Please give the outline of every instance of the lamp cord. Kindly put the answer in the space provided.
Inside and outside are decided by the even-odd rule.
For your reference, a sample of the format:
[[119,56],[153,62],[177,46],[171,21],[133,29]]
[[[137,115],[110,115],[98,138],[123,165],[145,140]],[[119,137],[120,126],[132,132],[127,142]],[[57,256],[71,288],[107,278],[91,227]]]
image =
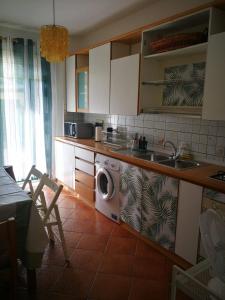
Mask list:
[[55,25],[55,0],[53,0],[53,25]]

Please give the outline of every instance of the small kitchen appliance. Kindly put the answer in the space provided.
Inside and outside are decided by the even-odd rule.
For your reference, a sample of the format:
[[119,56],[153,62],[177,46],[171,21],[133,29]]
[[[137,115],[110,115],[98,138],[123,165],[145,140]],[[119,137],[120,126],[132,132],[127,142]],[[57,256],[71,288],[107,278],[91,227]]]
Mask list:
[[64,135],[76,138],[86,138],[84,139],[93,138],[94,128],[92,123],[81,123],[65,122],[64,125]]
[[118,223],[120,222],[120,195],[119,191],[120,173],[120,161],[97,153],[95,161],[96,171],[96,197],[95,208],[100,212],[112,220]]

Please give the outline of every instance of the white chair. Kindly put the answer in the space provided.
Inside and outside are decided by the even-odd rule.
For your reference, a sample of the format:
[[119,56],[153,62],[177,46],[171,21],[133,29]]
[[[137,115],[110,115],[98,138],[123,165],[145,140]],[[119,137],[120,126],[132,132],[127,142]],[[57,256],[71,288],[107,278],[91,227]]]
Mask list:
[[[54,243],[56,238],[61,242],[66,262],[69,262],[68,254],[63,231],[62,224],[59,212],[58,206],[56,203],[59,196],[63,188],[62,184],[58,186],[58,185],[50,179],[48,177],[45,173],[41,179],[39,184],[36,189],[32,198],[36,205],[38,200],[39,202],[37,206],[39,213],[41,217],[43,224],[46,228],[49,236],[50,242]],[[53,230],[52,226],[58,226],[58,234]],[[45,192],[48,192],[48,188],[51,192],[51,195],[48,195],[48,197],[45,197]]]
[[29,186],[28,194],[29,192],[32,198],[34,194],[35,189],[32,183],[32,179],[34,179],[34,178],[39,180],[40,181],[43,175],[43,173],[37,169],[35,165],[33,165],[28,174],[22,186],[22,188],[24,191],[27,185]]

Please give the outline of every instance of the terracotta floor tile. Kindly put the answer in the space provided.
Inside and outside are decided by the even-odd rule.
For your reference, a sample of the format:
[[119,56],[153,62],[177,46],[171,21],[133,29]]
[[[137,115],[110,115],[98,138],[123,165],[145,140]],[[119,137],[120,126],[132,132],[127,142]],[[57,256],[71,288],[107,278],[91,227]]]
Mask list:
[[115,237],[111,237],[109,243],[107,247],[107,252],[110,253],[121,254],[130,255],[134,255],[136,246],[136,239],[127,238]]
[[66,218],[70,218],[68,217],[73,213],[74,209],[73,208],[69,208],[59,207],[59,211],[60,217]]
[[115,275],[102,274],[98,274],[95,280],[90,294],[88,299],[105,300],[124,300],[128,299],[130,289],[131,279],[130,277],[121,276]]
[[65,295],[57,293],[50,293],[46,294],[43,294],[43,296],[41,296],[41,298],[39,298],[40,296],[36,299],[34,300],[47,300],[51,299],[58,300],[74,300],[72,299],[86,300],[86,297],[80,298],[75,298],[70,296],[72,295]]
[[[45,252],[43,260],[43,265],[37,273],[37,294],[35,300],[47,300],[51,299],[58,300],[133,300],[156,300],[168,300],[168,287],[171,277],[171,271],[172,263],[161,254],[150,246],[137,238],[120,225],[115,223],[81,200],[74,197],[74,194],[64,189],[61,194],[58,202],[61,218],[63,222],[63,228],[71,263],[69,267],[65,267],[65,260],[61,245],[56,243],[54,247],[48,246]],[[31,299],[21,282],[21,289],[18,295],[18,300],[29,300]],[[52,193],[47,192],[49,198]],[[181,294],[179,299],[183,299]]]
[[121,226],[121,224],[114,224],[112,234],[112,236],[122,237],[131,238],[135,238],[135,236],[130,232]]
[[71,209],[76,207],[76,203],[75,201],[76,201],[74,197],[68,197],[66,198],[61,198],[59,202],[58,201],[58,206],[61,208],[65,208],[69,209],[69,208]]
[[68,231],[64,231],[64,235],[66,242],[66,246],[69,248],[76,248],[77,245],[82,235],[81,233],[72,232]]
[[72,213],[68,218],[78,221],[90,222],[90,220],[94,221],[95,215],[95,211],[93,209],[89,208],[88,210],[80,209],[76,207],[77,208],[73,209]]
[[92,250],[76,249],[73,253],[70,260],[70,266],[76,268],[80,270],[83,270],[95,272],[97,271],[100,264],[102,260],[103,256],[104,255],[100,252]]
[[64,269],[63,267],[59,267],[46,265],[44,265],[38,270],[37,275],[37,286],[38,290],[47,292],[46,291],[48,290],[53,286],[62,273],[63,273]]
[[146,257],[159,259],[163,259],[164,257],[163,255],[154,249],[149,245],[143,241],[142,240],[138,240],[137,242],[137,246],[135,255],[141,257]]
[[94,250],[102,252],[104,252],[108,241],[108,236],[101,235],[83,234],[77,246],[78,249]]
[[164,285],[161,284],[163,283],[144,279],[143,279],[136,278],[132,280],[131,291],[130,295],[129,300],[165,300],[169,299],[169,291],[168,286]]
[[132,275],[133,268],[134,256],[129,255],[113,254],[106,254],[105,256],[104,254],[103,260],[100,267],[99,272],[102,273],[113,274],[129,276]]
[[87,298],[88,293],[94,278],[95,274],[95,273],[88,271],[79,271],[72,268],[66,268],[60,278],[57,281],[52,289],[52,292],[60,293],[66,295],[70,295],[74,298],[71,299],[82,298]]
[[88,221],[84,220],[68,219],[63,225],[63,230],[68,231],[73,231],[79,233],[95,233],[95,225],[93,221],[89,219]]
[[[60,266],[64,266],[65,264],[65,259],[63,251],[61,246],[60,246],[56,244],[53,246],[48,246],[45,251],[44,256],[43,254],[42,264]],[[67,247],[68,255],[70,256],[72,252],[75,249]]]
[[108,222],[108,220],[103,220],[105,221],[96,221],[94,224],[93,230],[95,234],[104,235],[110,235],[113,229],[113,225],[112,222]]
[[165,259],[148,258],[142,257],[135,257],[134,261],[133,270],[133,275],[136,277],[144,278],[154,280],[159,280],[165,282],[166,279],[167,281],[168,276],[165,261]]

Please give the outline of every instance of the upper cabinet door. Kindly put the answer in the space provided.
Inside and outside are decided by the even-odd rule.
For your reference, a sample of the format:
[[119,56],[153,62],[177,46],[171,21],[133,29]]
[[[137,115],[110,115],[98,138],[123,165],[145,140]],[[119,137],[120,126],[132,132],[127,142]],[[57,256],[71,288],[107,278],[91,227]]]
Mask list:
[[210,36],[209,40],[207,56],[206,72],[204,92],[204,97],[202,117],[203,119],[214,120],[225,120],[225,59],[225,32],[223,32]]
[[140,55],[138,54],[133,55],[117,59],[111,61],[111,80],[110,103],[110,114],[131,115],[137,115],[138,111],[139,86],[139,75]]
[[71,56],[66,59],[66,98],[66,106],[67,112],[76,112],[76,98],[75,85],[76,79],[75,81],[76,67],[76,59],[75,55]]
[[109,102],[110,80],[110,68],[111,48],[111,44],[109,43],[90,50],[89,53],[89,113],[96,113],[109,114]]

